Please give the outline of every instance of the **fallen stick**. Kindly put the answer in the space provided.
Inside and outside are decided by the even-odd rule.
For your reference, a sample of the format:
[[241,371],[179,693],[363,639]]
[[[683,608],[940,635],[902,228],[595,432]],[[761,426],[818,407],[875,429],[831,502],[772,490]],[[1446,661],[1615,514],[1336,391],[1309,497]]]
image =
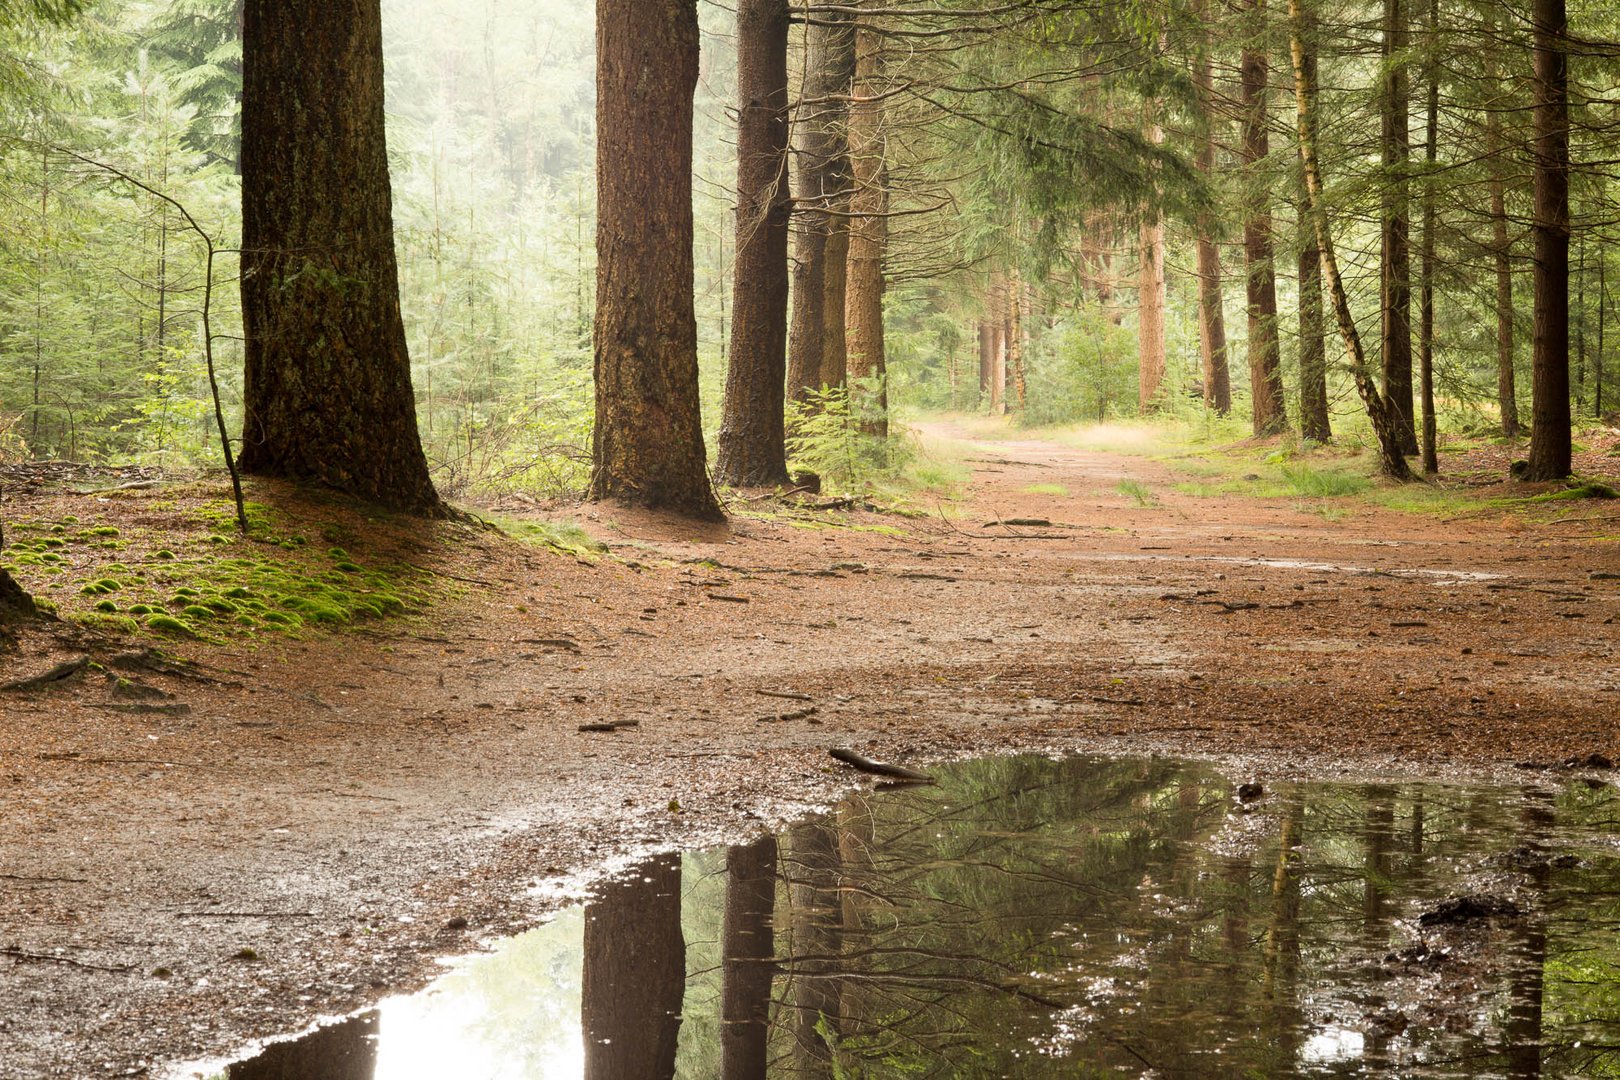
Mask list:
[[891,779],[930,784],[937,782],[932,776],[900,766],[876,761],[847,748],[832,748],[829,752],[833,758],[854,768],[859,771]]
[[808,702],[814,700],[810,694],[792,691],[781,691],[765,689],[756,689],[755,693],[760,696]]

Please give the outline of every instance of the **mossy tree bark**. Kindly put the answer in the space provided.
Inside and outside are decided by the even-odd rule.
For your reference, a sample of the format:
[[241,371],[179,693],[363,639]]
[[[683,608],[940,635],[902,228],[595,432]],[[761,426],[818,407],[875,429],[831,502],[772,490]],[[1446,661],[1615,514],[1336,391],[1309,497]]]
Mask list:
[[242,471],[318,482],[395,509],[433,514],[441,510],[419,438],[399,296],[385,132],[380,0],[321,6],[304,0],[248,0],[243,11],[243,240],[241,290],[246,348]]
[[692,173],[693,99],[699,70],[699,37],[696,0],[599,0],[596,9],[597,53],[597,285],[595,323],[595,421],[590,495],[706,519],[722,517],[707,474],[699,404],[696,323],[694,310]]
[[[888,180],[885,159],[881,73],[881,54],[885,39],[864,24],[857,29],[855,75],[848,125],[851,189],[845,314],[847,349],[847,377],[852,384],[859,380],[866,384],[865,392],[857,393],[852,385],[852,411],[860,417],[862,429],[877,437],[887,439],[888,427],[883,303],[885,284],[883,267],[888,237]],[[993,394],[1004,379],[993,382]]]
[[1269,66],[1264,44],[1268,38],[1264,0],[1250,0],[1251,30],[1261,45],[1243,49],[1240,60],[1240,78],[1244,116],[1242,157],[1250,178],[1244,225],[1248,319],[1248,365],[1250,369],[1253,431],[1257,435],[1278,434],[1287,428],[1281,373],[1270,194],[1257,173],[1269,151],[1267,92]]
[[1569,365],[1569,135],[1567,73],[1567,17],[1565,0],[1533,0],[1529,14],[1533,32],[1534,90],[1534,312],[1532,365],[1533,403],[1531,442],[1526,480],[1557,480],[1569,475],[1572,465],[1572,446]]
[[738,139],[738,190],[732,350],[727,376],[716,468],[718,482],[741,486],[765,486],[788,483],[785,455],[784,405],[789,281],[788,98],[787,52],[789,19],[788,0],[740,0],[737,11],[739,110]]
[[826,288],[829,234],[835,223],[828,211],[837,201],[843,181],[836,166],[842,149],[844,108],[851,73],[843,58],[853,56],[852,36],[847,14],[831,13],[808,26],[801,108],[796,119],[798,180],[794,211],[800,221],[795,239],[792,272],[792,320],[789,333],[787,393],[796,400],[823,385],[827,313]]
[[1371,374],[1338,267],[1322,193],[1323,183],[1316,149],[1314,103],[1315,83],[1306,61],[1304,0],[1288,0],[1291,32],[1291,51],[1296,93],[1298,146],[1304,176],[1308,207],[1317,242],[1322,269],[1353,377],[1379,443],[1381,471],[1393,479],[1408,481],[1414,478],[1406,461],[1395,416]]

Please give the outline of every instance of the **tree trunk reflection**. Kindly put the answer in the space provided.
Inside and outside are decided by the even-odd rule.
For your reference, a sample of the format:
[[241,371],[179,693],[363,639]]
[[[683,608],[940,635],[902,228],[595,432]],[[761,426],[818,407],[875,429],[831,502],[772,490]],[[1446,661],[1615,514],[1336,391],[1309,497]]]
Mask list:
[[685,946],[681,926],[681,856],[668,852],[643,862],[629,878],[606,885],[599,898],[585,907],[582,1025],[585,1041],[585,1080],[665,1080],[673,1076],[685,981]]

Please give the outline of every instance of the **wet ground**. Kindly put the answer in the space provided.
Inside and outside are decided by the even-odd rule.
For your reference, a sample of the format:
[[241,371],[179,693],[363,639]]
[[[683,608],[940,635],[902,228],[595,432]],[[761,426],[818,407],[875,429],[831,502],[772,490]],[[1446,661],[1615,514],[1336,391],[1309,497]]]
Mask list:
[[[923,519],[740,502],[730,528],[703,529],[598,507],[577,516],[613,553],[592,565],[497,539],[378,538],[364,517],[266,485],[254,496],[357,534],[351,553],[368,563],[368,544],[413,542],[409,558],[461,589],[422,620],[295,639],[183,647],[195,670],[114,669],[0,697],[0,904],[0,1077],[142,1076],[422,987],[437,961],[535,927],[604,867],[651,846],[704,850],[838,802],[858,778],[827,756],[835,746],[910,765],[1028,750],[1213,757],[1280,794],[1284,782],[1340,776],[1552,783],[1572,775],[1562,762],[1620,757],[1619,527],[1608,504],[1548,508],[1542,519],[1476,513],[1445,521],[1345,503],[1329,517],[1314,500],[1186,496],[1160,462],[1026,439],[965,447],[976,473],[964,508]],[[188,494],[155,486],[89,496],[13,493],[6,513],[119,527],[130,544],[113,557],[144,567]],[[35,635],[5,661],[4,680],[85,655],[86,643]],[[1120,488],[1127,479],[1153,494],[1146,505]]]
[[224,1068],[182,1067],[174,1076],[274,1080],[289,1076],[376,1080],[620,1077],[1227,1077],[1274,1076],[1532,1077],[1612,1075],[1620,1066],[1620,849],[1615,836],[1620,800],[1613,785],[1578,781],[1501,786],[1297,782],[1255,791],[1205,764],[1164,759],[1023,757],[958,764],[938,771],[938,786],[850,794],[829,813],[734,847],[647,857],[547,924],[458,965],[432,988]]

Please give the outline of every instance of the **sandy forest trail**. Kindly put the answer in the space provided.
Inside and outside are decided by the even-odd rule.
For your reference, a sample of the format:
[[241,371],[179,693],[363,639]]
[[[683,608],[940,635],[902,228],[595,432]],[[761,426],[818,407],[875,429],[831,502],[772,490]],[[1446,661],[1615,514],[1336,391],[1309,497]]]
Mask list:
[[[453,571],[494,584],[396,631],[195,652],[215,681],[152,677],[190,710],[111,712],[94,680],[0,698],[4,929],[0,944],[0,1077],[163,1075],[165,1062],[215,1053],[421,983],[439,956],[536,922],[580,876],[648,844],[705,843],[792,815],[859,779],[828,760],[832,745],[904,762],[1025,747],[1238,755],[1260,777],[1297,771],[1478,772],[1620,751],[1620,559],[1612,543],[1552,542],[1478,518],[1444,523],[1365,507],[1336,523],[1280,500],[1181,496],[1164,464],[1032,440],[973,444],[970,507],[947,521],[859,513],[818,529],[767,514],[693,538],[672,524],[598,509],[580,516],[617,556],[590,567],[493,540],[464,555]],[[1118,489],[1127,477],[1155,493],[1148,507]],[[615,732],[580,732],[580,726],[630,720]],[[24,665],[39,670],[65,657],[33,654]],[[936,424],[932,438],[964,440],[961,430]]]

